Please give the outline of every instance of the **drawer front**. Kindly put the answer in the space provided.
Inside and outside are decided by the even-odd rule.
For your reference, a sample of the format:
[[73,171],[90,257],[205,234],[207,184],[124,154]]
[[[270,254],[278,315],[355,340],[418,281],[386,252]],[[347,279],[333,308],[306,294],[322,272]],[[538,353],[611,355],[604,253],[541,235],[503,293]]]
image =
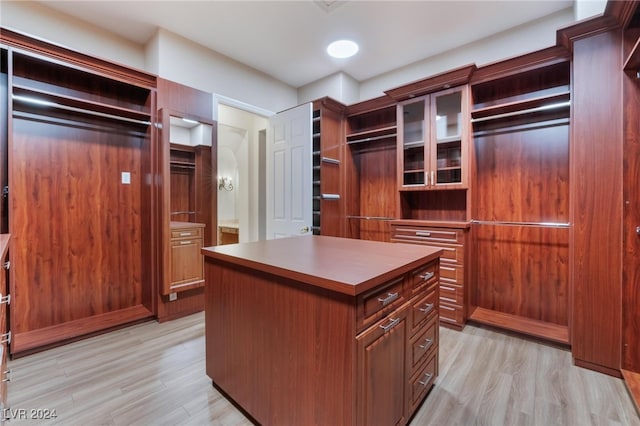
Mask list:
[[419,373],[412,377],[410,384],[411,392],[410,406],[409,413],[413,413],[424,398],[434,383],[438,373],[438,351],[436,350],[433,355],[420,371]]
[[450,323],[461,326],[464,324],[463,311],[461,306],[453,306],[446,303],[440,303],[439,307],[440,321],[446,323]]
[[412,294],[413,294],[421,290],[425,285],[429,286],[435,283],[439,278],[437,269],[437,262],[433,261],[426,265],[411,272],[410,279]]
[[397,241],[406,242],[438,243],[463,244],[463,231],[449,228],[414,227],[404,226],[393,226],[393,234],[392,238]]
[[191,238],[202,237],[202,228],[198,227],[193,227],[195,228],[191,228],[173,229],[171,231],[171,239]]
[[410,316],[411,316],[410,323],[412,333],[416,332],[425,321],[432,317],[438,311],[436,302],[437,292],[437,285],[434,285],[426,291],[424,296],[418,298],[412,304]]
[[464,295],[463,287],[459,285],[453,284],[445,281],[441,281],[439,287],[439,299],[441,303],[458,305],[462,306],[464,303]]
[[465,270],[461,266],[445,264],[444,263],[440,265],[440,277],[442,281],[446,281],[456,283],[460,285],[464,284],[464,276],[463,271]]
[[402,304],[406,300],[402,291],[403,287],[404,276],[389,282],[359,297],[358,308],[358,317],[359,330],[370,324]]
[[411,350],[410,354],[411,358],[411,375],[417,371],[428,357],[438,345],[438,316],[433,316],[423,328],[411,339]]
[[465,264],[464,263],[464,248],[462,245],[452,244],[431,244],[431,246],[438,247],[442,249],[443,251],[440,257],[442,263],[453,263],[461,265]]

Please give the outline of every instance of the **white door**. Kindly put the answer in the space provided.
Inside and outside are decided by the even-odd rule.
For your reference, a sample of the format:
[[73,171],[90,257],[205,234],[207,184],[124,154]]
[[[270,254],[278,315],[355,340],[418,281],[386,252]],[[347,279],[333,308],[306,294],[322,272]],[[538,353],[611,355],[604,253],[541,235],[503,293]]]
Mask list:
[[271,117],[268,137],[266,169],[267,175],[267,239],[311,234],[312,214],[312,104],[308,103],[279,113]]

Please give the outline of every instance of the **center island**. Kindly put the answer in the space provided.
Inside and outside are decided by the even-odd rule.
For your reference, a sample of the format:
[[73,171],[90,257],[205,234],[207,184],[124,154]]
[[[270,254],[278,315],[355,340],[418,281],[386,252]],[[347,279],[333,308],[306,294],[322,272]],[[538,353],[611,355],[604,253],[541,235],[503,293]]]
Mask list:
[[403,425],[409,421],[428,393],[438,373],[438,289],[440,249],[435,247],[369,241],[322,236],[305,236],[203,248],[205,264],[206,371],[215,386],[244,411],[254,422],[265,425]]

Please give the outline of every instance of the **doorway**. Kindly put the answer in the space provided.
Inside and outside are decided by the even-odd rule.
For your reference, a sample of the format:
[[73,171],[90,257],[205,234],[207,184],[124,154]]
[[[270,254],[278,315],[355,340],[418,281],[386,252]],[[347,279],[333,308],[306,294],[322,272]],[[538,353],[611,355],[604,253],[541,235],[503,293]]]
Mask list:
[[265,134],[269,124],[267,112],[255,113],[251,107],[246,108],[233,105],[231,101],[219,101],[217,108],[218,134],[218,244],[256,241],[264,238],[265,196],[264,184],[265,180]]

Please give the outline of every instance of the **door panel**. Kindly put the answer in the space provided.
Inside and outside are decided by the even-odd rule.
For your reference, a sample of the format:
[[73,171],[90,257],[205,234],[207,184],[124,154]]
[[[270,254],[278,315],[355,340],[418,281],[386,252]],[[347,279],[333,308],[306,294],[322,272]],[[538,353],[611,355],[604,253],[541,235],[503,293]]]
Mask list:
[[270,131],[268,136],[267,153],[267,239],[301,235],[311,235],[312,215],[312,155],[311,151],[312,137],[312,104],[308,103],[280,113],[270,118]]

